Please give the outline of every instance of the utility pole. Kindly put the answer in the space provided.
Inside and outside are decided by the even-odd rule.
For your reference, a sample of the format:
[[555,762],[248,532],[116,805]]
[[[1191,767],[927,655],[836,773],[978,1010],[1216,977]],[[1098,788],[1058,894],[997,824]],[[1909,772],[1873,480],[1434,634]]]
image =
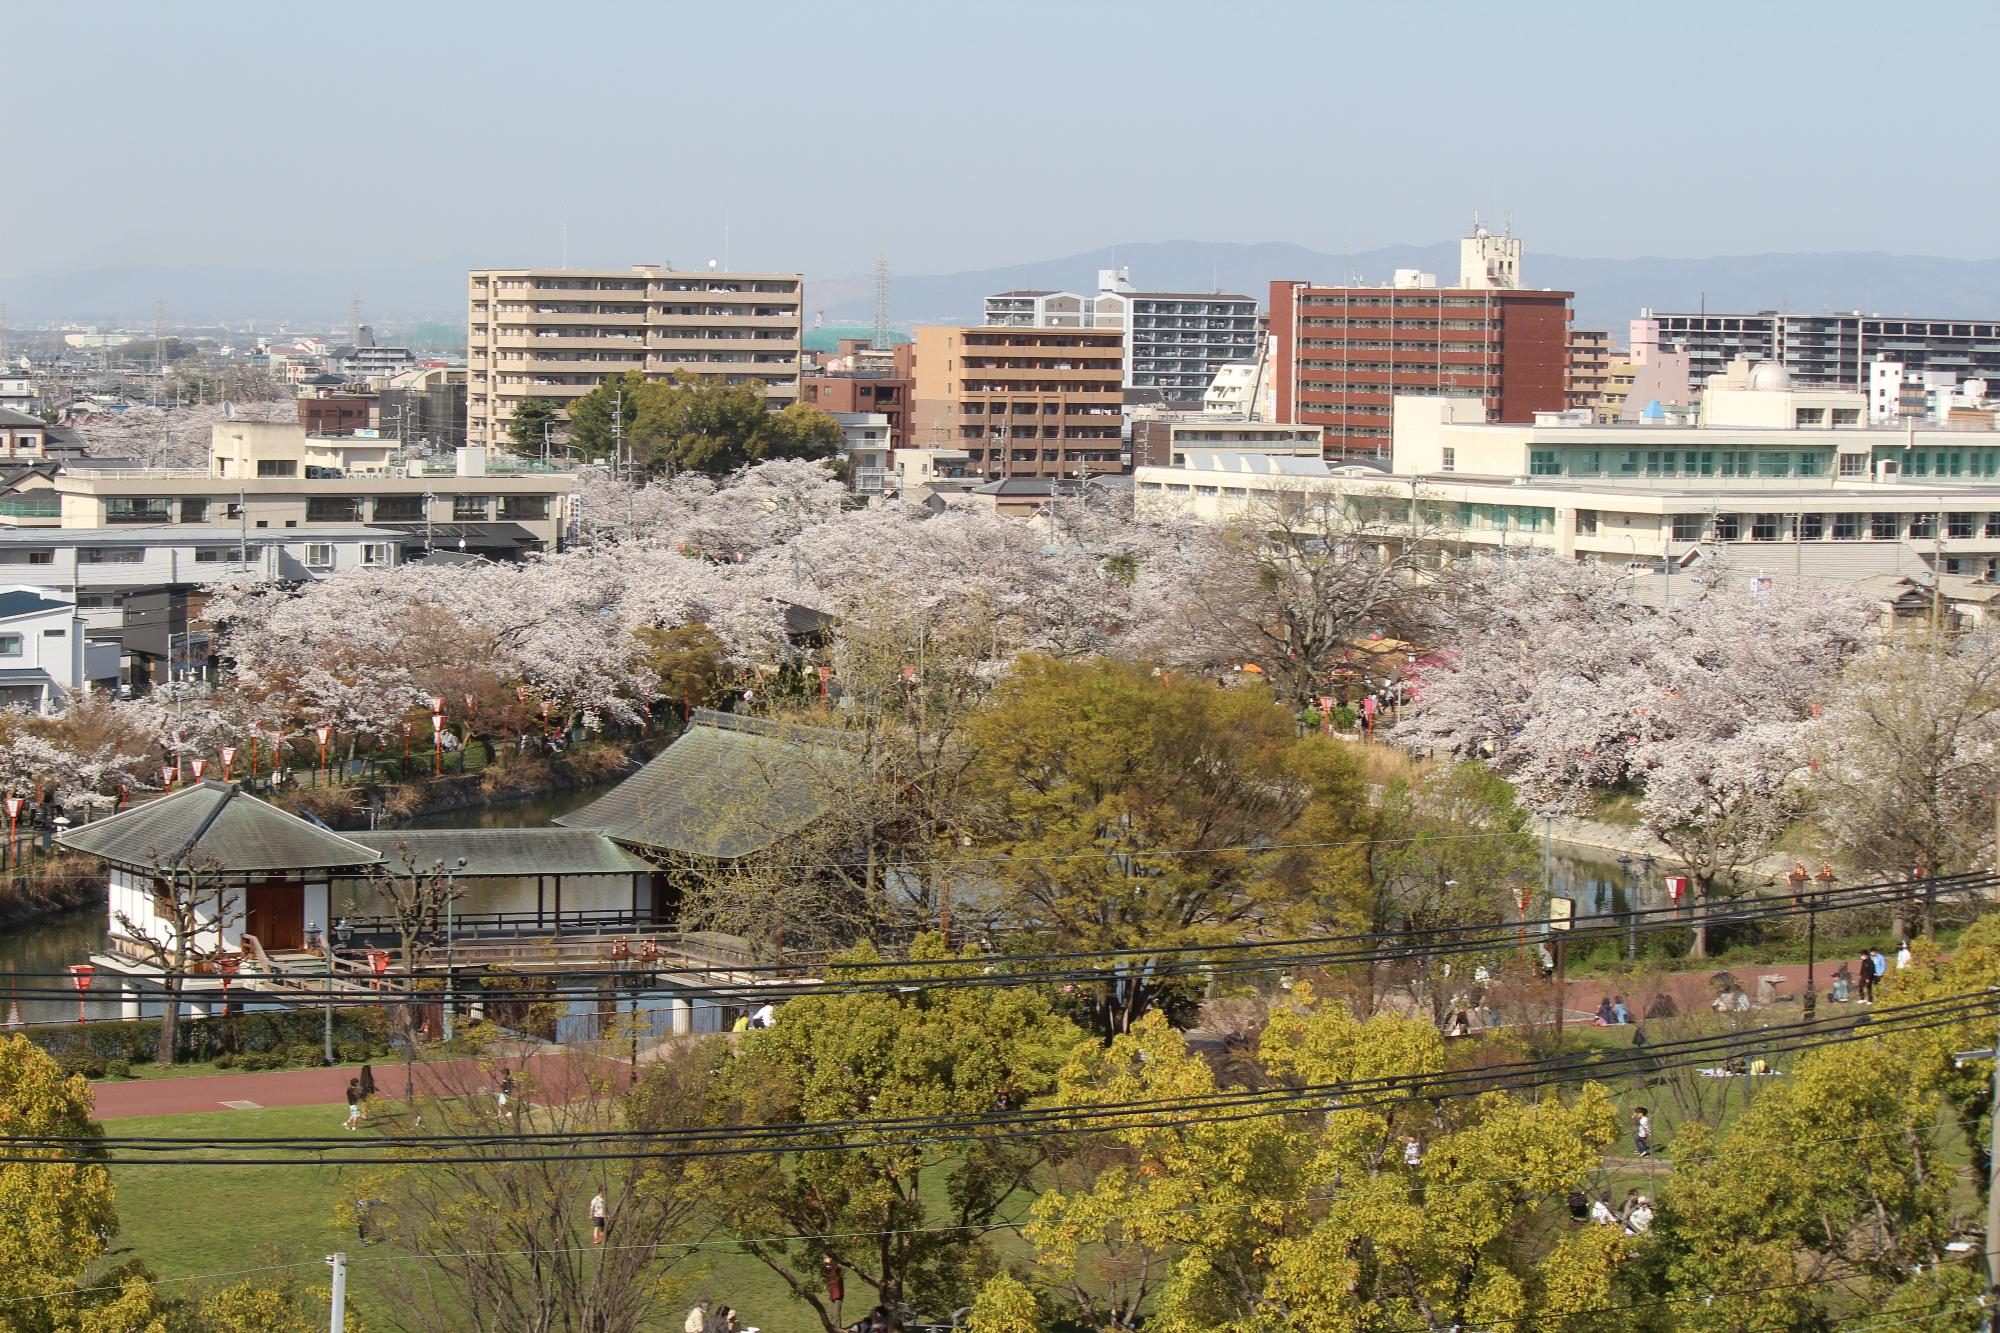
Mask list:
[[347,1256],[342,1252],[327,1256],[325,1261],[332,1270],[329,1333],[345,1333],[346,1264]]

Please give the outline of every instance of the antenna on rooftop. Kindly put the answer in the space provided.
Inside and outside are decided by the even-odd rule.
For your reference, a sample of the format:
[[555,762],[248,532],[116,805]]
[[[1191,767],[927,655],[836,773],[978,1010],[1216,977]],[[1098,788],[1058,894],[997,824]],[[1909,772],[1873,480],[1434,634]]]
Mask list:
[[890,273],[885,254],[878,254],[875,270],[875,302],[872,346],[878,350],[886,350],[889,346],[889,293]]

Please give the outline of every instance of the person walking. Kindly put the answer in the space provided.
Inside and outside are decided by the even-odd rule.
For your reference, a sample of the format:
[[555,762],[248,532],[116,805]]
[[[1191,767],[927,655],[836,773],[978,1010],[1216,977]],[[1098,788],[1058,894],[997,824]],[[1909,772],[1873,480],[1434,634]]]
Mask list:
[[1859,959],[1858,965],[1859,1003],[1865,1004],[1872,1003],[1874,992],[1876,975],[1872,951],[1864,950]]
[[514,1090],[513,1074],[510,1068],[504,1071],[499,1084],[497,1096],[497,1105],[499,1110],[504,1111],[508,1105]]
[[1907,940],[1900,942],[1895,958],[1895,966],[1898,971],[1905,969],[1910,965],[1913,955],[1909,943]]
[[1878,949],[1871,949],[1870,954],[1874,968],[1874,978],[1877,984],[1886,976],[1889,966],[1887,957]]
[[352,1131],[357,1129],[362,1115],[361,1106],[362,1097],[360,1079],[356,1077],[350,1079],[346,1092],[348,1110],[344,1128]]
[[1632,1116],[1635,1127],[1635,1141],[1638,1157],[1644,1158],[1650,1156],[1652,1136],[1652,1125],[1647,1107],[1639,1106]]
[[605,1242],[607,1227],[607,1204],[601,1189],[590,1200],[589,1211],[593,1232],[593,1245],[601,1245]]

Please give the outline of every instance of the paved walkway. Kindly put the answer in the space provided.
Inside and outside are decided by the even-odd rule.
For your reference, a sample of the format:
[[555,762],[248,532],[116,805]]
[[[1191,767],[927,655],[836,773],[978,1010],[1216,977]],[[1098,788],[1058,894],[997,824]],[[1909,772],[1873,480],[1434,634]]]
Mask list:
[[[95,1117],[101,1120],[288,1106],[326,1105],[344,1107],[348,1082],[358,1073],[352,1066],[169,1078],[94,1082]],[[551,1105],[586,1095],[585,1082],[594,1075],[622,1088],[626,1065],[583,1052],[552,1051],[506,1059],[535,1101]],[[462,1096],[491,1093],[499,1077],[468,1058],[416,1065],[414,1075],[417,1090],[425,1095]],[[403,1065],[392,1058],[373,1065],[377,1097],[399,1097],[404,1087]],[[654,1057],[652,1052],[642,1052],[642,1063]]]
[[102,1120],[123,1118],[285,1106],[344,1104],[346,1086],[356,1071],[343,1067],[172,1078],[94,1082],[95,1116]]

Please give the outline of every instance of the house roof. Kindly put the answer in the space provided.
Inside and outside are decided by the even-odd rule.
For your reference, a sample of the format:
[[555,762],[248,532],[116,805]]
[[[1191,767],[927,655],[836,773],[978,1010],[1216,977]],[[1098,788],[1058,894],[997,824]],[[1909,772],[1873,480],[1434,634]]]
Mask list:
[[220,781],[206,780],[103,820],[65,831],[57,840],[69,848],[128,866],[198,865],[230,872],[260,870],[290,871],[363,866],[379,861],[381,853],[279,809]]
[[798,832],[828,811],[838,789],[851,785],[860,773],[860,761],[838,732],[697,709],[686,732],[640,770],[598,801],[555,821],[567,827],[597,830],[623,844],[720,860],[736,859],[764,849]]
[[578,828],[466,828],[389,830],[354,834],[351,840],[380,853],[386,865],[399,865],[405,857],[420,868],[442,862],[449,866],[462,856],[467,864],[459,873],[469,877],[649,873],[654,867],[594,830]]
[[0,426],[19,427],[29,426],[36,427],[46,427],[45,423],[38,417],[9,408],[0,408]]
[[977,495],[1020,497],[1049,497],[1055,493],[1055,478],[1040,476],[1013,476],[990,481],[973,488],[969,493]]
[[0,620],[58,610],[74,610],[71,602],[48,597],[31,590],[20,589],[0,592]]
[[511,548],[540,541],[532,531],[518,523],[507,521],[470,523],[436,522],[429,523],[397,521],[376,524],[413,537],[428,535],[434,544],[441,542],[454,545],[462,539],[470,546],[499,547]]

